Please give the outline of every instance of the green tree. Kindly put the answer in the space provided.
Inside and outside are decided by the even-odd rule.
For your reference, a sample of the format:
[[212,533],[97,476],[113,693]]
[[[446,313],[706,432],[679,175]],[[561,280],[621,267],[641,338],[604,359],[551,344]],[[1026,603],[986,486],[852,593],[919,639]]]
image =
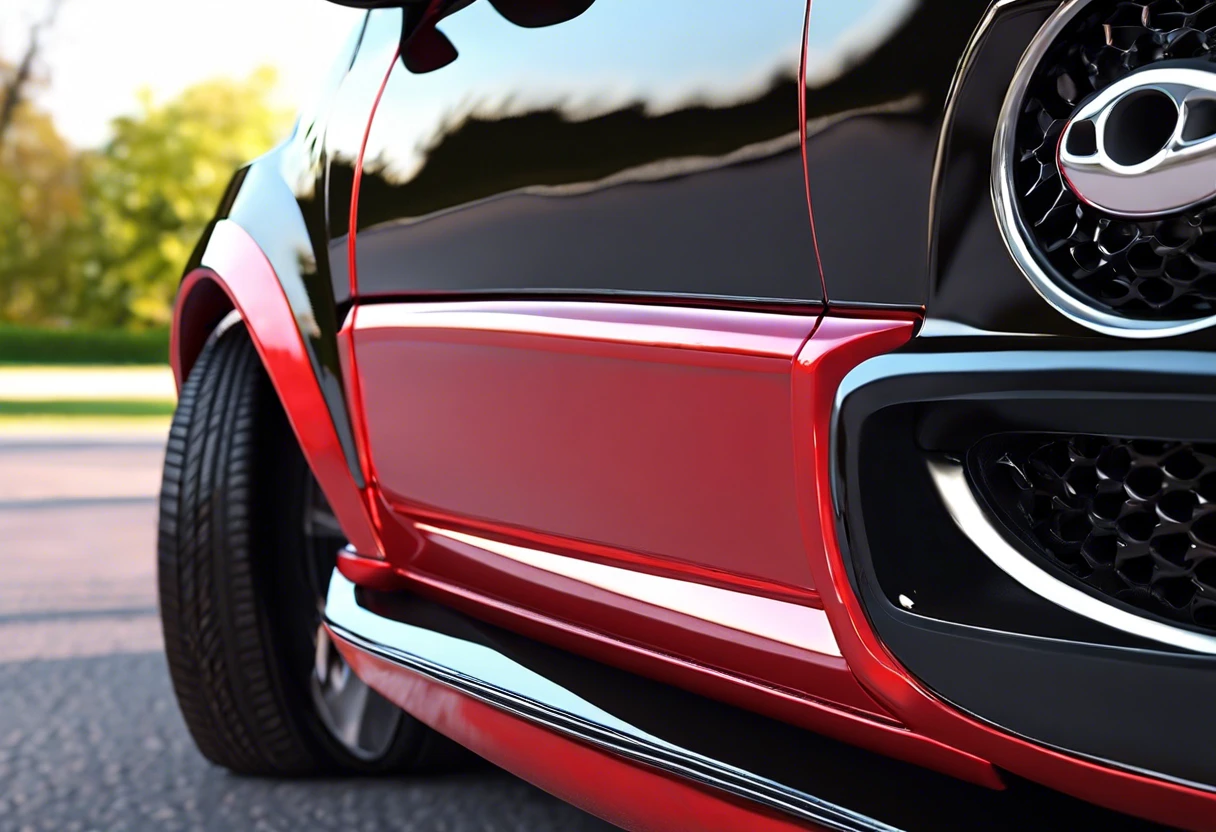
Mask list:
[[74,256],[74,319],[96,325],[124,325],[140,328],[167,324],[180,271],[216,207],[235,168],[268,150],[281,136],[288,123],[288,114],[269,103],[277,79],[274,69],[261,68],[242,81],[219,79],[194,85],[167,102],[157,103],[147,91],[141,95],[139,113],[112,121],[112,139],[99,151],[84,159],[87,217],[79,239],[85,244]]
[[23,101],[14,106],[4,142],[0,146],[0,321],[44,321],[63,313],[62,298],[70,293],[74,265],[71,259],[76,242],[74,234],[84,215],[82,169],[79,157],[57,132],[49,116]]
[[0,321],[34,324],[81,324],[97,327],[122,326],[139,329],[166,325],[180,272],[237,167],[270,149],[288,125],[288,114],[270,104],[276,77],[273,69],[259,69],[243,80],[216,79],[193,86],[163,104],[144,92],[138,113],[113,120],[110,141],[98,151],[77,152],[58,134],[50,117],[25,99],[16,102],[0,148]]

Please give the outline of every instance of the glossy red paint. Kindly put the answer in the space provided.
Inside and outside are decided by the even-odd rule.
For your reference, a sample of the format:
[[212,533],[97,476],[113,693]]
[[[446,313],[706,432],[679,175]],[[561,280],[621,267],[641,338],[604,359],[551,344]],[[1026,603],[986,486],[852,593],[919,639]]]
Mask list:
[[477,558],[491,554],[600,589],[742,633],[827,656],[840,656],[824,612],[819,606],[786,599],[776,599],[711,584],[654,574],[633,568],[607,564],[429,524],[417,523],[416,527],[434,545],[463,548],[472,551]]
[[400,571],[385,559],[361,555],[350,551],[342,551],[338,553],[337,570],[353,583],[361,587],[382,592],[391,592],[408,588],[408,582]]
[[[910,731],[875,709],[869,713],[796,693],[730,673],[675,653],[648,649],[618,638],[603,629],[590,629],[516,603],[479,582],[480,588],[476,590],[420,572],[400,570],[412,591],[493,624],[616,667],[785,721],[898,759],[913,762],[968,781],[995,788],[1004,786],[989,764],[980,759]],[[609,631],[615,630],[627,612],[618,601],[599,623]],[[695,646],[704,625],[698,622],[678,633],[686,645]],[[818,671],[825,676],[834,671],[847,672],[842,666],[821,661]],[[810,683],[828,686],[844,684],[839,679],[821,678]],[[391,524],[386,529],[386,543],[392,551]],[[564,605],[577,607],[580,597],[566,600]]]
[[[833,678],[835,690],[818,692],[819,697],[873,712],[873,702],[856,687],[842,662],[823,610],[672,578],[645,575],[630,569],[601,564],[461,534],[419,524],[426,540],[421,555],[408,570],[410,575],[429,575],[472,588],[493,587],[493,595],[581,627],[600,630],[608,620],[612,622],[611,635],[659,652],[679,651],[679,655],[792,690],[804,690],[808,679],[817,678],[816,669]],[[517,548],[525,557],[512,557],[509,549]]]
[[[500,523],[493,523],[465,517],[404,501],[394,501],[391,507],[393,513],[415,522],[423,522],[441,527],[596,563],[621,567],[645,574],[672,578],[821,609],[822,603],[814,590],[753,578],[723,570],[668,560],[647,554],[531,530]],[[415,554],[400,560],[419,570],[426,555],[418,546],[411,549]]]
[[[371,461],[363,408],[362,383],[353,350],[353,333],[354,323],[360,308],[356,306],[350,310],[346,321],[337,334],[339,356],[344,370],[343,379],[346,390],[346,402],[352,425],[352,432],[360,467],[366,483],[361,493],[373,527],[381,544],[379,552],[359,552],[363,556],[385,557],[384,529],[386,524]],[[399,556],[406,552],[416,550],[417,542],[409,548],[398,544],[397,551]]]
[[808,590],[814,589],[803,549],[795,499],[789,372],[792,360],[819,318],[711,310],[587,303],[468,303],[464,304],[379,304],[360,307],[354,331],[355,353],[361,379],[373,475],[390,506],[419,506],[443,513],[607,547],[678,565]]
[[360,678],[415,717],[497,765],[511,771],[556,796],[625,829],[652,832],[804,832],[824,828],[802,824],[743,803],[726,794],[696,785],[531,723],[418,674],[397,667],[364,652],[334,635],[336,645]]
[[[389,558],[417,591],[533,637],[887,754],[990,786],[1001,786],[990,765],[902,728],[862,690],[838,658],[749,635],[661,606],[641,602],[481,550],[417,533],[417,521],[555,554],[817,607],[801,525],[774,547],[771,527],[787,521],[773,506],[789,505],[796,496],[791,388],[792,363],[817,321],[798,316],[585,303],[470,303],[360,306],[353,327],[372,451],[372,478],[380,486],[386,521],[381,528]],[[739,408],[739,424],[708,437],[695,423],[723,405]],[[750,536],[724,547],[720,529],[708,535],[703,523],[722,520],[714,512],[726,511]],[[764,575],[740,574],[740,552],[763,553],[777,565]],[[765,471],[748,470],[758,452],[740,437],[757,437],[777,463]],[[687,494],[704,494],[730,497],[725,508],[689,508]],[[644,432],[666,421],[681,426],[658,441]],[[622,507],[619,495],[645,489],[647,498]],[[665,540],[677,540],[691,558],[664,551]],[[698,398],[686,396],[686,377],[704,385]],[[561,493],[602,484],[612,485],[594,495]],[[622,545],[632,533],[661,543]],[[793,565],[797,583],[772,573]],[[566,412],[582,396],[597,406]],[[655,477],[676,478],[657,490],[646,480]],[[741,379],[759,390],[731,390]],[[717,552],[718,563],[704,559],[704,551]],[[584,528],[561,528],[571,517]],[[408,386],[398,379],[408,365]]]
[[912,320],[854,318],[826,316],[815,336],[798,357],[794,371],[796,423],[810,428],[798,434],[799,484],[804,527],[818,587],[844,656],[864,687],[912,729],[980,757],[1021,776],[1109,808],[1193,830],[1211,829],[1216,815],[1216,794],[1082,760],[1031,743],[965,716],[927,691],[891,656],[869,626],[864,610],[851,588],[837,538],[836,511],[828,483],[832,483],[830,445],[835,397],[841,380],[854,367],[869,358],[890,351],[908,340],[915,326]]
[[172,346],[175,373],[180,386],[210,331],[205,325],[225,305],[216,294],[222,291],[231,307],[239,310],[309,463],[346,534],[359,551],[370,554],[381,553],[380,543],[362,496],[352,476],[292,311],[270,264],[253,239],[231,219],[217,223],[202,259],[202,267],[187,275],[180,286],[174,312],[174,332],[179,334]]

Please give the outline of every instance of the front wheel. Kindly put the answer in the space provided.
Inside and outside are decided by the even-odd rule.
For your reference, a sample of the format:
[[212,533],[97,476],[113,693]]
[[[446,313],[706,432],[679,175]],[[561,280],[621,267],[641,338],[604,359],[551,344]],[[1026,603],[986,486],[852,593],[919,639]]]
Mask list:
[[433,759],[444,745],[428,728],[406,715],[358,679],[329,642],[321,626],[324,592],[344,538],[294,439],[294,435],[245,328],[236,324],[212,339],[198,359],[182,389],[167,445],[159,512],[158,571],[161,616],[169,670],[180,709],[194,741],[209,760],[239,773],[272,776],[409,770]]

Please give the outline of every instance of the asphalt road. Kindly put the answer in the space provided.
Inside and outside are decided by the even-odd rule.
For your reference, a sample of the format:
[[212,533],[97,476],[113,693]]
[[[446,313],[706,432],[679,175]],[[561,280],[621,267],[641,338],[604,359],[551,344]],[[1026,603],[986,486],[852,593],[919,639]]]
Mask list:
[[503,773],[486,767],[440,778],[410,779],[279,781],[236,778],[206,762],[195,750],[177,710],[161,649],[154,588],[155,498],[162,452],[160,436],[131,436],[115,441],[102,437],[21,439],[0,436],[0,832],[33,830],[131,832],[146,830],[392,830],[564,832],[607,832],[608,826]]

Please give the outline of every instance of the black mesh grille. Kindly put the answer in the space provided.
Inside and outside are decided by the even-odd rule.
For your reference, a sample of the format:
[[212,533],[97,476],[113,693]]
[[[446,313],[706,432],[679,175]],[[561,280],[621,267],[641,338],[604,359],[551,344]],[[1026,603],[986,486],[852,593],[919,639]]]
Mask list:
[[1020,215],[1039,257],[1058,280],[1099,309],[1136,319],[1181,320],[1206,317],[1216,312],[1216,206],[1210,205],[1178,215],[1141,222],[1123,220],[1081,203],[1061,179],[1055,152],[1062,129],[1080,102],[1134,70],[1165,59],[1201,58],[1216,61],[1216,4],[1207,0],[1159,0],[1143,3],[1096,0],[1071,22],[1048,50],[1030,82],[1018,122],[1013,177]]
[[972,480],[1005,521],[1047,564],[1093,591],[1158,617],[1205,630],[1216,631],[1216,444],[1133,440],[1085,435],[1005,434],[987,438],[973,448],[968,458]]

